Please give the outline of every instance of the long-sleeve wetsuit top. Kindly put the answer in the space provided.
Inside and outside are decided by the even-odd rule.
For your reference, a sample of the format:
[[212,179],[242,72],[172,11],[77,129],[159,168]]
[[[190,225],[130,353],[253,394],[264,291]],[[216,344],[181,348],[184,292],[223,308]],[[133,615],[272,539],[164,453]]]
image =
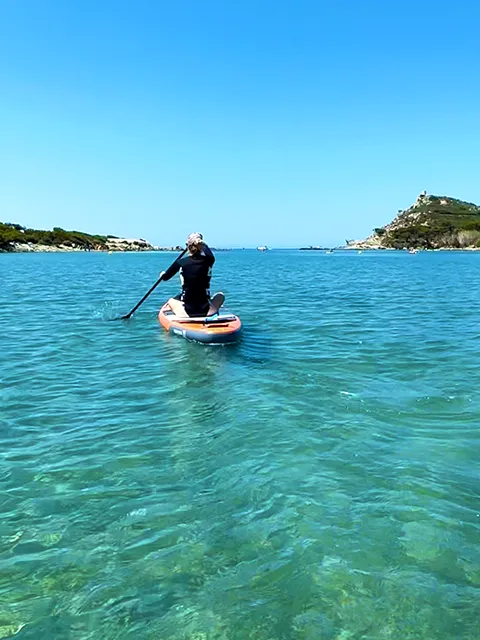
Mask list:
[[163,280],[170,280],[176,273],[181,272],[182,290],[182,294],[181,298],[184,303],[185,309],[188,315],[193,316],[195,315],[200,316],[206,315],[209,309],[211,273],[215,258],[212,252],[208,246],[204,243],[202,252],[192,255],[188,255],[177,260],[168,268],[163,277]]

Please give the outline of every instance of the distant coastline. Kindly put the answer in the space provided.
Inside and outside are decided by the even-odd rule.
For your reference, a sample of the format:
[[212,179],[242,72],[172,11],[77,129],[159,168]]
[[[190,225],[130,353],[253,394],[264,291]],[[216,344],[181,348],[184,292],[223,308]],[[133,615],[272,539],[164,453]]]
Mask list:
[[[111,235],[94,235],[76,231],[69,231],[56,227],[52,230],[43,230],[31,229],[15,223],[8,223],[0,222],[0,253],[44,253],[97,252],[105,253],[124,252],[182,252],[184,248],[180,245],[164,246],[153,245],[143,238],[121,238]],[[215,251],[231,251],[231,249],[211,248]]]
[[[404,210],[399,210],[395,218],[388,224],[374,229],[372,234],[363,240],[346,240],[346,245],[333,247],[313,245],[299,247],[299,251],[321,251],[329,253],[340,250],[407,250],[412,253],[420,251],[457,250],[480,251],[480,206],[447,196],[428,195],[424,190],[417,198],[413,205]],[[105,252],[182,252],[183,246],[157,246],[142,238],[121,238],[111,235],[94,235],[76,231],[67,231],[59,227],[54,227],[52,231],[27,228],[19,224],[0,222],[0,253]],[[266,245],[257,246],[257,251],[266,252],[271,249]],[[233,249],[217,248],[214,251],[230,251]]]
[[328,247],[316,246],[310,246],[306,247],[300,247],[300,249],[298,250],[305,251],[328,251],[332,249],[333,248]]
[[18,224],[0,222],[0,252],[5,253],[76,252],[109,252],[172,251],[182,251],[182,247],[178,245],[174,246],[156,246],[142,238],[121,238],[111,235],[94,235],[76,231],[67,231],[57,226],[52,230],[40,230],[28,228]]
[[[135,252],[174,252],[178,253],[183,251],[184,247],[178,246],[155,246],[143,247],[138,245],[133,242],[125,241],[124,245],[120,248],[119,246],[114,247],[94,249],[81,247],[74,247],[63,245],[54,245],[15,243],[8,249],[0,248],[0,253],[70,253],[74,252],[93,253]],[[222,248],[211,248],[216,252],[226,252],[231,251],[234,249]]]
[[25,243],[14,243],[7,249],[0,247],[0,253],[70,253],[74,252],[99,253],[130,252],[147,252],[151,251],[160,252],[181,252],[184,247],[176,246],[164,247],[148,245],[148,246],[137,244],[138,241],[133,242],[126,239],[121,239],[126,241],[122,245],[110,246],[103,248],[91,248],[63,245],[53,245]]

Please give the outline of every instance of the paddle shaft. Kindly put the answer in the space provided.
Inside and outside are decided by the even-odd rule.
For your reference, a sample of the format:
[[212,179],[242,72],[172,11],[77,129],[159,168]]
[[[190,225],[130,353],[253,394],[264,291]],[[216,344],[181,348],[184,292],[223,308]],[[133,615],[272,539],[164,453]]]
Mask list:
[[[148,291],[129,313],[121,317],[121,319],[129,319],[133,314],[141,305],[148,297],[160,283],[163,279],[163,276],[161,276]],[[172,265],[178,260],[184,256],[188,249],[186,248],[176,259]]]

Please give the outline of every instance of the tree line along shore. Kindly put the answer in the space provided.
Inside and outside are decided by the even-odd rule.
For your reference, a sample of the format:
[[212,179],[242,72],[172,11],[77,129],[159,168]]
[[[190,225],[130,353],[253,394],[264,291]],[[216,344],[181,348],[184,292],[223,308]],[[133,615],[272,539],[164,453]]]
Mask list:
[[93,235],[77,231],[67,231],[57,226],[51,231],[31,229],[15,223],[0,223],[0,252],[41,252],[96,251],[110,252],[119,251],[182,251],[181,246],[162,247],[154,246],[146,240],[141,238],[137,239],[119,238],[112,235]]

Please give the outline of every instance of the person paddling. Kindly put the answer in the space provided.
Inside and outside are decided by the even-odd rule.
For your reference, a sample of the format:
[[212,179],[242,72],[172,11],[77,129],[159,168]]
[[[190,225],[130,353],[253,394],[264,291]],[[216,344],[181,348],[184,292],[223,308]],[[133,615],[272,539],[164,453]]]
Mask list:
[[165,271],[160,274],[161,279],[168,282],[179,270],[182,284],[182,291],[180,295],[169,299],[167,303],[176,315],[182,317],[199,317],[216,315],[223,304],[225,299],[224,293],[219,292],[210,298],[210,284],[212,269],[215,259],[211,250],[203,240],[202,234],[196,232],[189,235],[186,243],[188,252],[185,256],[177,260]]

